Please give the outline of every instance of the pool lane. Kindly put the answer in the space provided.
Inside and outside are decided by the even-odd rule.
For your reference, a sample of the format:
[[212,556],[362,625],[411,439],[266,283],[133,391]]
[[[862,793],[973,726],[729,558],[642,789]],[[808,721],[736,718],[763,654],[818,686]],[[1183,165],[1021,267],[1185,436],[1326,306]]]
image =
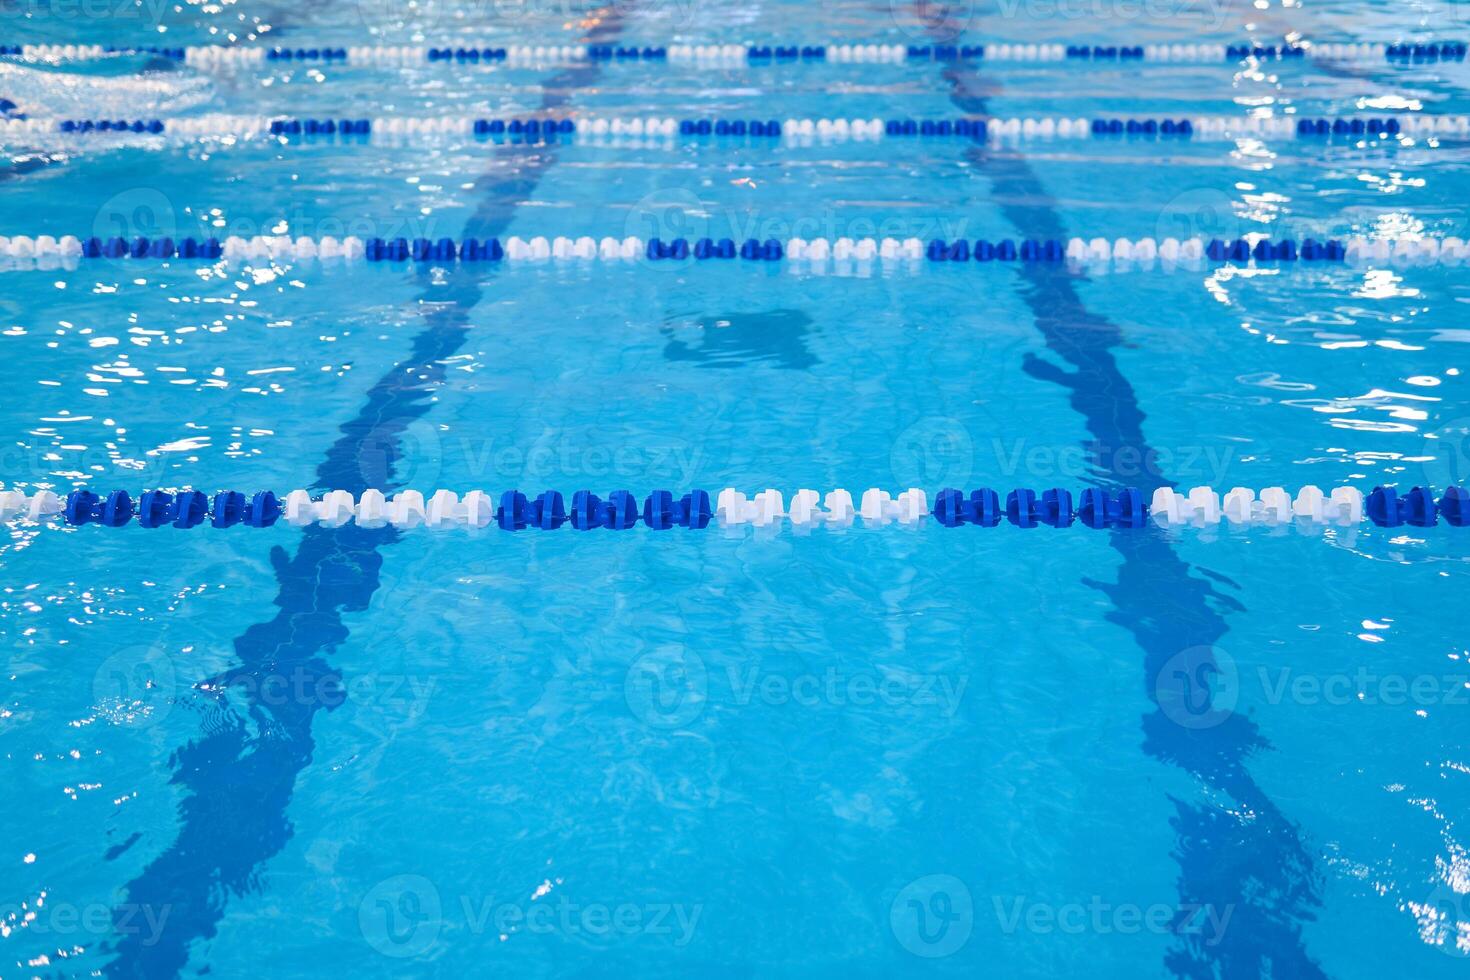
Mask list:
[[[1256,977],[1267,963],[1273,975],[1307,978],[1326,976],[1304,947],[1300,924],[1320,902],[1314,864],[1295,827],[1254,781],[1245,765],[1252,754],[1269,746],[1253,722],[1236,712],[1217,724],[1194,727],[1179,723],[1180,710],[1210,712],[1210,678],[1220,676],[1211,647],[1228,631],[1217,606],[1245,609],[1192,571],[1160,533],[1128,534],[1114,531],[1110,542],[1122,559],[1117,583],[1085,580],[1114,602],[1107,619],[1129,631],[1145,652],[1144,677],[1156,709],[1144,717],[1145,751],[1154,759],[1186,770],[1212,794],[1225,793],[1253,818],[1246,821],[1209,802],[1174,799],[1181,908],[1233,909],[1233,924],[1208,943],[1184,921],[1176,924],[1182,943],[1166,960],[1165,967],[1178,977]],[[1078,276],[1064,269],[1019,265],[1020,292],[1048,346],[1071,370],[1028,354],[1025,366],[1029,375],[1068,389],[1072,406],[1082,415],[1097,445],[1134,449],[1145,459],[1156,458],[1143,433],[1144,416],[1134,391],[1111,352],[1124,341],[1119,326],[1085,307],[1075,287]],[[976,171],[989,180],[1001,211],[1013,225],[1044,237],[1065,237],[1056,205],[1023,154],[994,155],[980,145],[967,150]],[[964,112],[989,115],[987,94],[998,87],[969,65],[956,64],[943,70],[953,104]],[[1117,452],[1092,461],[1101,483],[1139,482],[1111,471]],[[951,36],[958,25],[929,19],[936,36]],[[1172,599],[1165,617],[1154,597],[1166,594]],[[1173,484],[1155,477],[1147,489]]]
[[[325,659],[348,636],[343,614],[364,610],[380,585],[381,549],[397,540],[396,530],[307,529],[294,556],[276,548],[271,555],[279,587],[274,618],[248,628],[234,643],[240,665],[216,680],[251,692],[247,717],[224,715],[207,732],[175,753],[173,783],[183,789],[178,837],[129,884],[116,916],[138,907],[171,909],[168,927],[156,938],[121,927],[109,976],[155,978],[179,974],[187,965],[191,943],[214,936],[230,895],[249,891],[260,865],[280,851],[294,834],[287,812],[299,773],[311,763],[314,746],[311,724],[318,709],[329,706],[318,699],[258,698],[271,677],[307,677],[315,690],[327,678],[340,676]],[[362,490],[373,485],[391,486],[405,430],[426,413],[446,359],[462,347],[469,332],[468,311],[478,303],[494,267],[470,266],[454,269],[445,287],[424,282],[425,326],[413,339],[409,358],[378,380],[358,414],[338,427],[341,434],[316,472],[315,486]],[[502,236],[514,217],[517,202],[528,198],[558,157],[556,148],[509,145],[497,150],[495,161],[515,160],[520,164],[509,179],[486,172],[473,188],[481,203],[463,229],[466,237]],[[542,104],[544,109],[564,108],[574,92],[597,81],[602,67],[588,63],[557,73]],[[589,40],[607,42],[622,35],[624,9],[612,3],[586,34]]]

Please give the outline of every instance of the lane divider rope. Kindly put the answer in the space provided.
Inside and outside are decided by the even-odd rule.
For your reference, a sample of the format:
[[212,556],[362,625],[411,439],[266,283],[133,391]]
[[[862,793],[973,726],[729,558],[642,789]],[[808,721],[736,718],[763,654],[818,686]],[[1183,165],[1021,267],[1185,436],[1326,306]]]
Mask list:
[[585,141],[614,135],[669,139],[710,137],[795,142],[812,139],[831,142],[918,138],[953,138],[973,140],[1100,138],[1231,140],[1242,137],[1353,138],[1470,136],[1470,114],[1304,117],[1295,116],[1081,117],[918,119],[797,118],[777,119],[620,117],[566,118],[391,117],[366,118],[294,117],[207,114],[194,117],[131,119],[88,119],[44,117],[0,118],[0,139],[55,134],[74,136],[220,138],[304,141],[327,139],[400,143],[411,138],[449,136],[536,141],[570,138]]
[[788,506],[780,490],[769,489],[750,496],[731,487],[717,493],[656,490],[642,500],[622,489],[603,497],[584,489],[567,498],[554,490],[532,498],[514,489],[501,493],[498,504],[484,491],[436,491],[426,499],[419,491],[405,490],[389,496],[376,489],[357,495],[339,489],[315,496],[302,488],[280,497],[268,490],[253,493],[148,490],[135,499],[123,489],[102,494],[82,489],[63,496],[49,490],[0,492],[0,521],[60,522],[71,525],[163,527],[309,525],[447,529],[499,527],[504,530],[543,529],[629,529],[641,523],[652,529],[790,525],[798,527],[902,524],[915,525],[931,519],[946,527],[995,527],[1004,522],[1020,528],[1085,526],[1092,529],[1161,527],[1262,526],[1434,526],[1441,520],[1454,527],[1470,527],[1470,489],[1450,486],[1438,499],[1430,488],[1376,487],[1366,496],[1355,487],[1337,487],[1328,492],[1306,485],[1294,497],[1281,487],[1231,489],[1222,496],[1207,486],[1182,492],[1161,487],[1149,495],[1138,489],[1085,489],[1076,497],[1067,489],[964,490],[941,489],[931,510],[926,492],[914,487],[894,495],[877,488],[865,490],[856,502],[848,490],[797,490]]
[[1457,237],[1378,239],[1354,236],[1341,240],[1245,238],[1230,240],[1194,238],[1086,239],[1013,240],[836,238],[744,240],[702,238],[697,240],[626,237],[510,237],[502,244],[499,239],[406,239],[264,236],[215,238],[109,237],[0,236],[0,259],[73,263],[80,259],[178,259],[237,263],[318,261],[335,263],[604,261],[707,262],[730,260],[781,262],[812,268],[832,262],[987,263],[1113,263],[1149,267],[1156,263],[1196,266],[1205,263],[1384,263],[1457,265],[1470,257],[1466,241]]
[[90,60],[119,55],[148,55],[169,58],[204,69],[250,67],[271,63],[344,64],[396,67],[424,64],[471,65],[549,65],[584,61],[705,66],[933,62],[962,61],[1116,63],[1155,62],[1194,63],[1258,61],[1353,60],[1412,64],[1465,60],[1468,45],[1460,40],[1424,43],[1218,44],[1069,45],[1054,43],[995,43],[980,45],[928,45],[849,43],[795,44],[668,44],[655,46],[454,44],[449,46],[395,45],[329,47],[239,46],[214,45],[121,47],[98,45],[0,45],[0,55],[38,61]]

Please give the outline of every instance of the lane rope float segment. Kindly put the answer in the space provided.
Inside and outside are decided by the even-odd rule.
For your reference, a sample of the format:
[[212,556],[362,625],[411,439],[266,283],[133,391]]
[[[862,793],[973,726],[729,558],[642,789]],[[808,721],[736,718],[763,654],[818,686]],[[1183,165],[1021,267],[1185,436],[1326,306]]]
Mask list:
[[[0,139],[46,136],[91,137],[176,137],[184,139],[274,139],[285,144],[327,139],[395,144],[437,137],[549,141],[569,138],[583,143],[610,136],[633,136],[667,140],[718,137],[730,139],[839,142],[913,138],[951,138],[972,140],[1115,138],[1149,139],[1234,140],[1242,137],[1387,139],[1470,136],[1470,115],[1408,113],[1397,116],[1255,116],[1205,115],[1186,117],[1135,116],[920,119],[801,118],[775,119],[634,117],[536,118],[486,118],[470,116],[346,118],[207,114],[190,117],[121,119],[36,117],[0,118]],[[152,139],[145,144],[156,149],[162,142]]]
[[1233,240],[1126,238],[991,240],[978,239],[852,238],[714,239],[568,236],[451,239],[265,236],[210,238],[35,236],[0,236],[0,269],[76,268],[80,260],[189,260],[232,264],[264,262],[377,263],[583,262],[630,263],[639,261],[700,264],[733,261],[776,263],[818,272],[831,264],[879,262],[910,270],[925,264],[1069,263],[1077,266],[1111,264],[1125,268],[1197,268],[1205,264],[1342,264],[1457,265],[1470,257],[1470,244],[1457,237],[1311,239],[1270,239],[1261,234]]
[[794,44],[514,45],[486,43],[427,46],[188,46],[18,45],[0,46],[0,57],[57,62],[131,55],[167,57],[201,69],[250,67],[276,63],[341,64],[406,67],[425,64],[535,66],[588,62],[721,66],[831,63],[986,62],[1163,63],[1218,63],[1250,61],[1369,61],[1416,64],[1464,60],[1469,49],[1464,41],[1444,41],[1427,43],[1215,44],[1143,44],[1071,45],[1056,43],[994,43],[981,45],[841,43]]
[[1294,497],[1281,487],[1231,489],[1222,496],[1209,486],[1181,492],[1163,486],[1148,496],[1140,489],[1085,488],[1077,497],[1063,488],[969,491],[950,488],[939,491],[931,510],[926,492],[914,487],[894,495],[875,487],[861,493],[858,504],[848,490],[797,490],[788,507],[780,490],[769,489],[750,496],[734,488],[723,489],[712,499],[708,491],[654,491],[641,500],[625,489],[602,498],[587,489],[573,493],[569,501],[553,490],[532,498],[514,489],[501,493],[498,505],[485,491],[423,493],[405,489],[390,496],[372,488],[358,495],[340,489],[316,496],[301,488],[280,497],[268,490],[255,493],[147,490],[135,499],[124,489],[101,494],[83,488],[63,497],[51,490],[0,492],[0,520],[122,527],[135,521],[144,528],[269,527],[273,525],[376,528],[483,529],[493,524],[503,530],[630,529],[639,524],[654,530],[784,525],[800,528],[903,525],[915,526],[931,519],[945,527],[997,527],[1003,522],[1019,528],[1084,526],[1096,530],[1233,526],[1353,527],[1367,522],[1382,527],[1470,526],[1470,490],[1454,485],[1437,498],[1431,488],[1417,486],[1401,494],[1396,487],[1377,486],[1367,495],[1348,485],[1327,491],[1305,485]]

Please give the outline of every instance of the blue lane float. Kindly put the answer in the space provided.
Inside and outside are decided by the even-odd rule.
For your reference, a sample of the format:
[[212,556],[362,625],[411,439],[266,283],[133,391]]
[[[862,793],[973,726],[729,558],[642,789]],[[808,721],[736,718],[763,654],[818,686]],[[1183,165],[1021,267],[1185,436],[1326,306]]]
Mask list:
[[1376,135],[1391,136],[1399,134],[1403,129],[1400,121],[1391,117],[1385,118],[1338,117],[1334,118],[1303,118],[1296,120],[1296,131],[1298,136],[1303,137]]
[[1465,42],[1450,41],[1438,43],[1408,43],[1388,45],[1384,55],[1388,61],[1419,63],[1445,61],[1463,62],[1470,48]]
[[57,131],[64,133],[82,134],[91,133],[111,133],[162,134],[165,130],[164,121],[157,119],[140,120],[72,119],[57,120],[56,127]]
[[80,488],[62,496],[48,490],[0,492],[0,520],[120,528],[135,522],[143,528],[321,526],[466,528],[507,530],[629,530],[641,525],[653,531],[789,524],[799,527],[936,523],[945,528],[1014,526],[1021,529],[1083,527],[1095,530],[1140,530],[1152,527],[1268,526],[1349,527],[1365,523],[1384,528],[1470,527],[1470,490],[1455,485],[1437,495],[1430,487],[1376,487],[1365,495],[1354,487],[1336,487],[1328,493],[1309,485],[1293,495],[1278,486],[1257,491],[1237,487],[1222,495],[1205,486],[1187,491],[1087,488],[1076,494],[1066,488],[939,490],[930,509],[926,492],[913,488],[895,495],[875,488],[862,493],[858,504],[847,490],[798,490],[788,505],[780,491],[765,490],[750,497],[730,487],[718,492],[656,490],[641,498],[623,489],[604,495],[584,489],[567,496],[552,490],[533,496],[511,489],[495,497],[478,490],[461,495],[441,489],[427,498],[415,491],[312,494],[300,489],[286,494],[148,490],[135,497],[123,489],[102,493]]

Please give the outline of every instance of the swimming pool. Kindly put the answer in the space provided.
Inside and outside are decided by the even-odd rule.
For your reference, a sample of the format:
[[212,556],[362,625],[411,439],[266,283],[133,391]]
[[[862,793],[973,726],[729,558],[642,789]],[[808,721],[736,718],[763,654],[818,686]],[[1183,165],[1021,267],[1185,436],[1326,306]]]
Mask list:
[[[0,712],[6,803],[0,810],[0,976],[690,975],[1460,976],[1470,955],[1470,863],[1458,815],[1470,809],[1463,527],[1359,520],[1225,519],[1023,528],[970,502],[976,488],[1085,491],[1171,488],[1445,488],[1470,482],[1463,267],[1467,65],[1458,57],[1351,48],[1302,56],[1159,46],[1454,43],[1470,36],[1453,4],[1020,3],[942,8],[895,3],[393,4],[162,6],[146,3],[7,7],[1,44],[151,47],[164,51],[0,58],[8,167],[0,184],[0,350],[5,351],[3,491],[100,494],[88,524],[8,511],[0,621],[9,660]],[[483,526],[434,531],[416,516],[323,528],[310,501],[266,527],[141,528],[141,492],[276,492],[484,490]],[[640,508],[629,530],[500,530],[505,491],[592,493]],[[895,497],[884,519],[795,519],[798,489],[849,490],[856,510],[871,486]],[[1241,238],[1293,243],[1297,258],[1207,252]],[[1193,258],[1138,257],[1133,242],[1201,242]],[[130,493],[128,526],[98,527],[108,492]],[[783,493],[733,515],[722,488]],[[454,247],[418,261],[391,258],[397,240]],[[941,521],[943,489],[964,489],[965,519]],[[526,133],[526,120],[574,120],[574,132]],[[1348,132],[1297,133],[1305,118],[1348,122]],[[319,256],[326,240],[363,243],[353,258]],[[212,239],[222,255],[185,257],[181,242]],[[676,505],[707,490],[709,524]],[[1307,238],[1345,251],[1305,261]],[[220,56],[221,44],[285,55]]]

